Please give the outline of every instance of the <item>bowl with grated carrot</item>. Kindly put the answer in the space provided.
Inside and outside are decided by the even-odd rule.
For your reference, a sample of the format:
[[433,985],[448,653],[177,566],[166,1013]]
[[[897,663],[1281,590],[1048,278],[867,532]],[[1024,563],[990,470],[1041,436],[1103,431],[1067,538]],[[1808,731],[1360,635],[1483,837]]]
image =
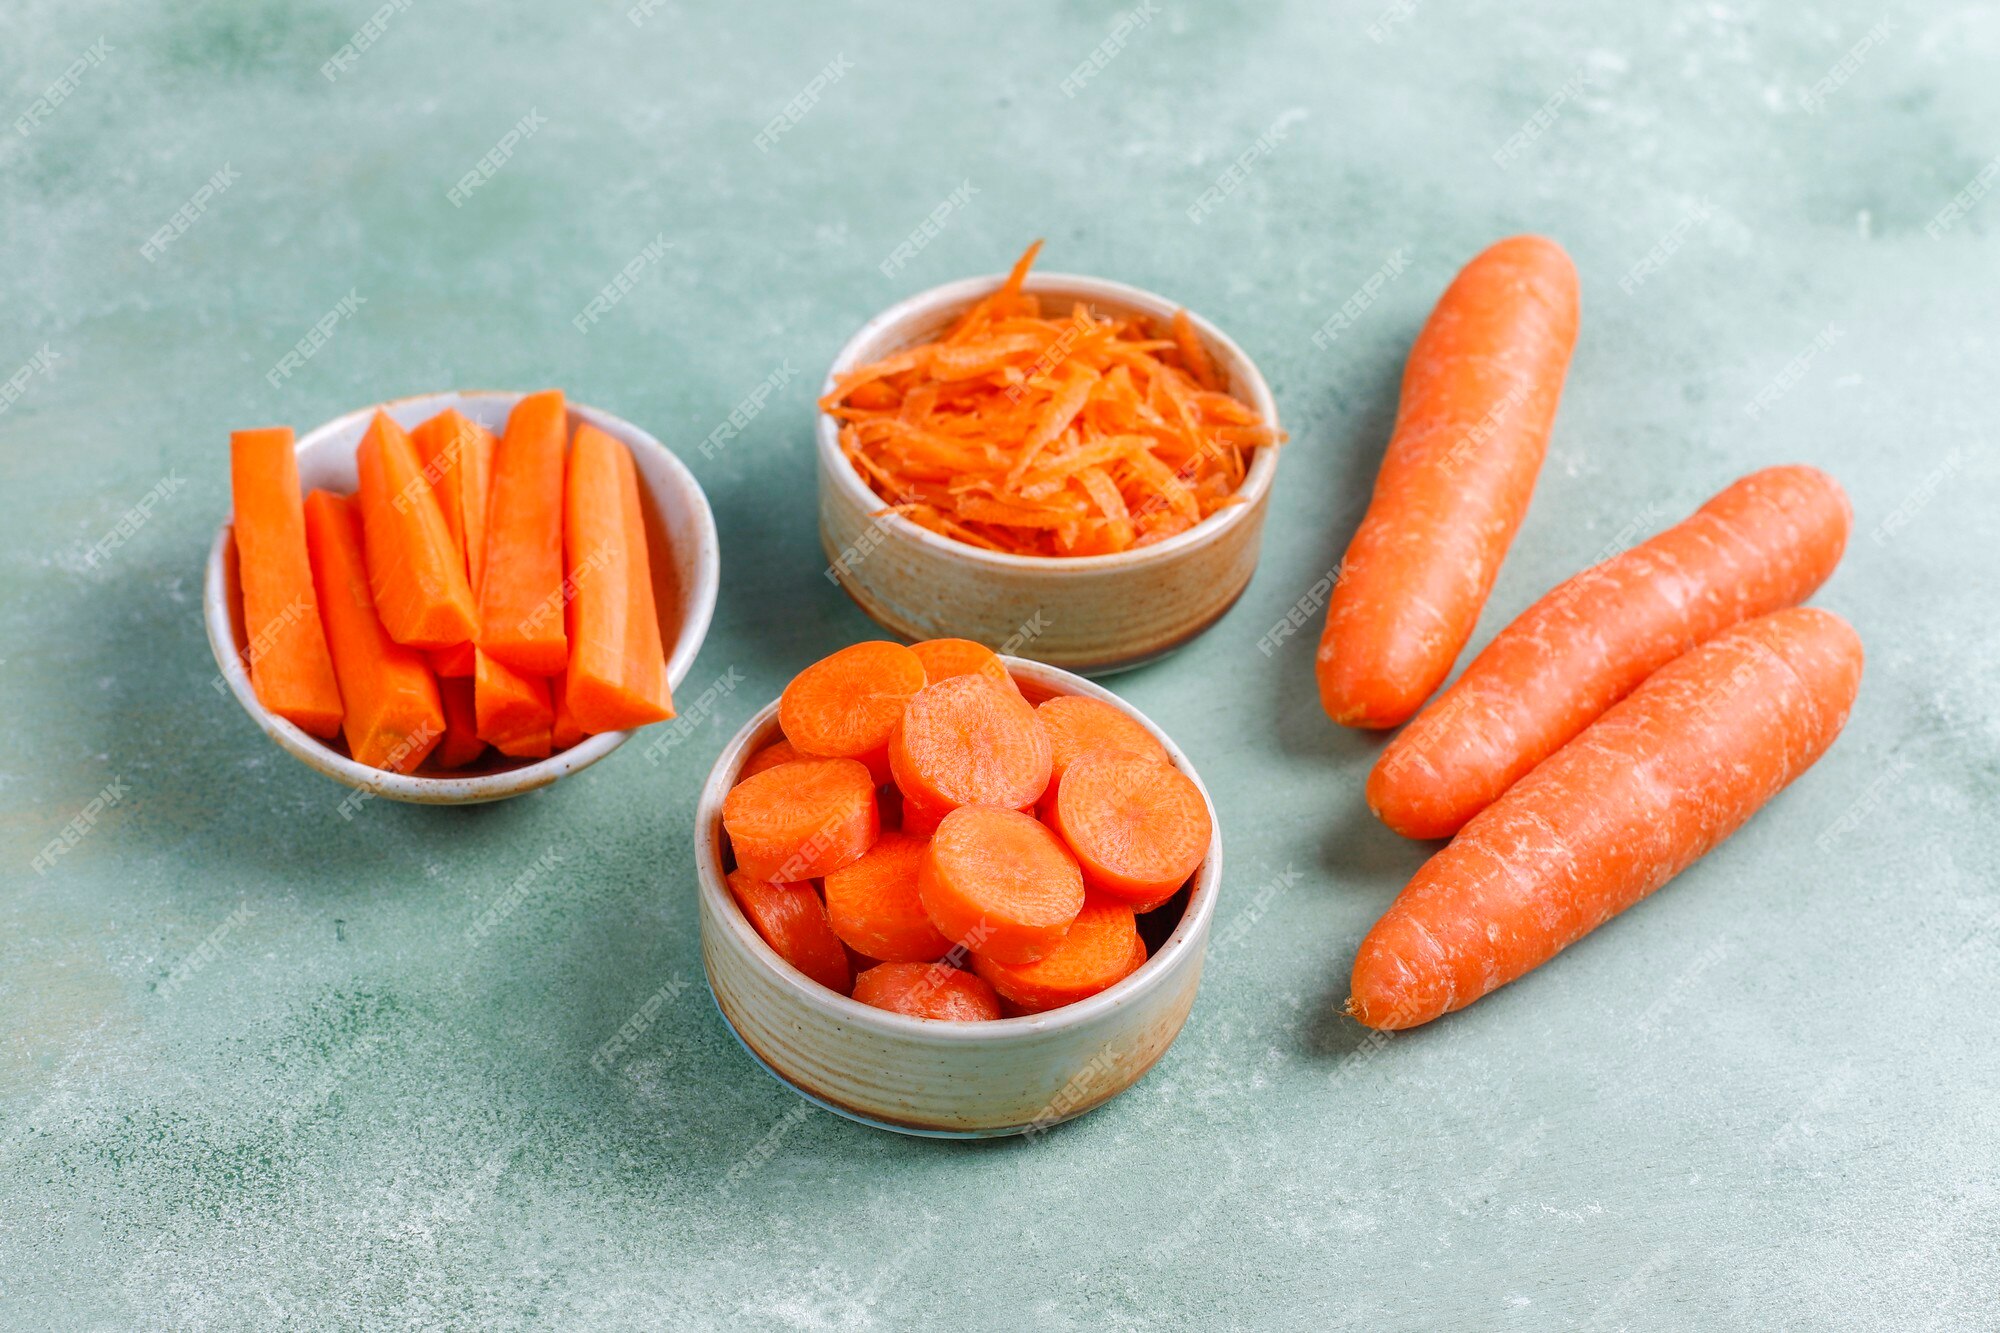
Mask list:
[[909,298],[870,320],[837,356],[824,385],[817,437],[822,542],[830,562],[826,574],[877,622],[907,639],[964,638],[1091,675],[1132,667],[1172,652],[1214,623],[1245,589],[1257,563],[1266,506],[1284,436],[1270,390],[1249,357],[1215,325],[1162,296],[1106,279],[1033,271],[1039,241],[1006,274],[946,284]]

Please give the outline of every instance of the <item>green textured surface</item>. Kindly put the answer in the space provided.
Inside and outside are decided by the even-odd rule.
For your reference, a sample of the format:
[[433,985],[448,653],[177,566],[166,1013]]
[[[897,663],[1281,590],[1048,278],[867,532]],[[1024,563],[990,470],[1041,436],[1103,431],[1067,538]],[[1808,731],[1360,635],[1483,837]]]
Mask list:
[[[1603,4],[1207,4],[1169,0],[1074,97],[1061,85],[1113,28],[1114,5],[660,5],[408,5],[336,81],[321,76],[370,3],[125,5],[24,0],[0,20],[1,376],[51,350],[0,418],[0,1317],[6,1328],[307,1326],[1187,1327],[1991,1326],[2000,1269],[2000,862],[1990,827],[2000,789],[1992,385],[2000,198],[1926,228],[2000,151],[2000,13],[1982,6]],[[799,666],[871,628],[821,576],[810,465],[811,386],[860,320],[924,285],[1001,267],[1040,233],[1050,266],[1154,287],[1217,319],[1262,364],[1292,431],[1255,584],[1208,637],[1116,686],[1180,738],[1216,794],[1230,851],[1218,952],[1182,1040],[1135,1092],[1043,1140],[971,1147],[907,1141],[809,1112],[736,1048],[700,982],[687,827],[697,786],[724,739]],[[1849,559],[1818,601],[1855,621],[1872,655],[1854,721],[1827,760],[1704,864],[1529,979],[1378,1050],[1335,1011],[1355,942],[1426,853],[1373,824],[1359,794],[1377,739],[1335,732],[1313,702],[1310,632],[1266,655],[1256,641],[1339,555],[1385,439],[1402,352],[1448,274],[1486,241],[1526,228],[1557,234],[1584,275],[1584,332],[1540,491],[1474,643],[1622,536],[1664,525],[1754,466],[1804,459],[1838,474],[1858,512]],[[631,748],[550,792],[472,812],[371,805],[344,821],[340,789],[284,756],[219,694],[198,614],[200,561],[226,500],[225,432],[441,387],[552,385],[641,423],[690,458],[724,537],[723,602],[684,697],[733,669],[746,681],[659,767]],[[590,1055],[654,991],[686,983],[616,1073],[593,1072]],[[796,378],[714,459],[694,447],[784,363]],[[1311,337],[1398,247],[1409,265],[1328,349]],[[571,318],[656,237],[672,246],[585,336]],[[265,371],[350,289],[365,303],[275,388]],[[547,120],[461,208],[446,193],[523,116]],[[114,779],[126,794],[44,875],[33,856]],[[853,64],[767,153],[753,138],[825,65]],[[153,261],[140,247],[225,165],[237,179]],[[964,182],[976,190],[905,270],[878,265]],[[466,932],[545,853],[561,859],[475,947]],[[23,135],[11,123],[102,36],[70,95]],[[93,568],[85,553],[164,480],[170,493]],[[1265,134],[1243,182],[1194,222],[1188,209]],[[1745,406],[1818,339],[1822,350],[1756,420]],[[1618,280],[1672,234],[1681,248],[1630,294]],[[1549,125],[1502,167],[1493,155],[1544,106]],[[775,1149],[731,1194],[717,1186],[762,1141]]]

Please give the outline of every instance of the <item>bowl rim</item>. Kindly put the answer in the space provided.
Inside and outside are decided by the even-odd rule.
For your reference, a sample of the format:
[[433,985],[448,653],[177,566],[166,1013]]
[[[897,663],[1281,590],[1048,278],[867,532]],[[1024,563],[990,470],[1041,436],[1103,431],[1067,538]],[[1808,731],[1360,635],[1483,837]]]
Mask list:
[[[233,501],[210,543],[203,581],[203,611],[207,636],[221,676],[244,710],[267,736],[310,767],[359,790],[419,804],[466,804],[524,794],[586,767],[614,751],[635,733],[630,729],[594,734],[560,753],[499,772],[467,776],[399,774],[366,766],[268,710],[257,697],[246,666],[235,648],[235,614],[227,585],[227,562],[233,522]],[[663,460],[670,474],[693,500],[694,584],[683,592],[683,618],[667,668],[669,688],[678,688],[689,674],[711,624],[719,589],[720,546],[712,510],[698,479],[676,454],[648,431],[605,410],[565,398],[569,414]],[[450,389],[398,396],[343,413],[296,437],[295,456],[326,438],[365,424],[375,413],[429,403],[437,409],[475,400],[489,400],[506,411],[534,390]]]
[[[1217,538],[1235,524],[1249,520],[1274,483],[1279,447],[1257,448],[1241,487],[1234,493],[1245,501],[1208,516],[1180,534],[1146,546],[1103,555],[1044,556],[992,551],[937,534],[897,514],[873,515],[886,531],[934,550],[998,569],[1051,572],[1114,571],[1171,559],[1176,553]],[[967,307],[1005,282],[1006,274],[990,274],[944,283],[902,299],[866,321],[840,349],[829,368],[815,402],[815,438],[823,473],[853,501],[873,514],[883,503],[839,448],[839,421],[816,406],[841,376],[861,362],[862,347],[885,334],[948,309]],[[1151,291],[1113,280],[1061,272],[1030,272],[1022,290],[1039,295],[1070,295],[1160,319],[1184,308],[1205,344],[1222,351],[1243,369],[1243,395],[1274,429],[1281,429],[1276,401],[1258,366],[1236,342],[1203,315]]]
[[751,926],[728,892],[719,854],[719,824],[724,800],[745,760],[768,739],[780,702],[775,699],[746,722],[719,754],[697,800],[694,827],[697,889],[704,906],[703,921],[712,919],[778,977],[795,997],[847,1025],[863,1027],[882,1037],[934,1040],[955,1046],[982,1046],[1018,1042],[1089,1025],[1114,1010],[1136,1003],[1160,987],[1191,952],[1198,967],[1216,908],[1223,866],[1221,823],[1210,794],[1186,755],[1153,720],[1111,691],[1074,673],[1029,659],[1002,655],[1009,672],[1051,692],[1082,695],[1119,709],[1146,728],[1165,748],[1174,765],[1193,782],[1211,813],[1211,839],[1182,916],[1167,940],[1137,969],[1102,992],[1051,1011],[977,1022],[924,1019],[869,1006],[818,984],[780,957]]

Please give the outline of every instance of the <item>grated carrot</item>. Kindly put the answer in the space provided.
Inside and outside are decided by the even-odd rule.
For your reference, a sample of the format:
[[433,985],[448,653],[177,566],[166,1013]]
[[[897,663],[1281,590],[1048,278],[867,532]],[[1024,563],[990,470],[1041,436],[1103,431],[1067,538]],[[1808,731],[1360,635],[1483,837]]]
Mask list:
[[989,550],[1047,556],[1110,554],[1164,540],[1235,504],[1253,451],[1281,444],[1285,436],[1250,406],[1229,395],[1219,370],[1184,309],[1164,329],[1076,304],[1066,312],[1048,310],[1022,287],[1042,244],[1034,243],[1000,286],[967,309],[941,337],[841,375],[819,406],[839,422],[842,452],[886,507],[930,531]]

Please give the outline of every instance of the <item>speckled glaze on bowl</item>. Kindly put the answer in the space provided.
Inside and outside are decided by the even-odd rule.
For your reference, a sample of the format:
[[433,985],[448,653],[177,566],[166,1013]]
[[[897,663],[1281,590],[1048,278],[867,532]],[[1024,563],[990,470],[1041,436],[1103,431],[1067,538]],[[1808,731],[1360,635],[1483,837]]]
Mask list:
[[[265,708],[257,698],[243,659],[249,642],[241,621],[241,592],[229,520],[224,520],[211,547],[204,578],[203,609],[209,641],[220,671],[219,678],[266,735],[309,767],[355,789],[392,800],[426,804],[474,804],[507,798],[545,786],[606,756],[635,733],[627,730],[597,734],[545,760],[524,762],[488,755],[470,770],[395,774],[357,763],[343,749],[323,742]],[[569,426],[588,421],[630,448],[637,468],[646,515],[671,686],[678,689],[691,668],[709,626],[719,589],[719,546],[713,517],[702,489],[687,467],[652,435],[611,414],[571,402]],[[296,445],[301,487],[351,493],[357,488],[356,449],[377,406],[408,429],[450,406],[499,435],[509,412],[525,393],[501,391],[453,391],[405,398],[348,413],[301,436]]]
[[[779,735],[775,700],[736,735],[715,764],[699,800],[694,834],[704,968],[721,1015],[754,1059],[804,1097],[851,1120],[903,1134],[972,1139],[1038,1132],[1101,1105],[1136,1083],[1175,1040],[1195,1000],[1221,880],[1222,850],[1219,822],[1170,935],[1135,973],[1095,997],[1045,1013],[976,1024],[922,1020],[866,1006],[815,983],[777,956],[738,910],[725,884],[721,817],[724,800],[748,756]],[[1119,707],[1145,725],[1165,746],[1174,763],[1201,787],[1188,759],[1158,727],[1110,692],[1062,670],[1012,657],[1004,659],[1030,700],[1076,693]]]
[[[839,449],[838,422],[822,413],[816,422],[821,536],[833,577],[871,619],[905,638],[963,637],[1089,675],[1132,668],[1172,652],[1212,625],[1243,592],[1257,564],[1266,509],[1280,449],[1257,449],[1239,493],[1244,500],[1162,543],[1101,557],[1037,557],[987,551],[935,534],[897,515],[877,515],[884,506]],[[1001,283],[998,275],[949,283],[909,298],[870,320],[838,354],[822,392],[847,371],[939,335],[964,309]],[[1099,311],[1170,321],[1178,303],[1124,284],[1075,275],[1031,273],[1024,288],[1061,308],[1078,299]],[[1278,428],[1277,406],[1263,378],[1243,351],[1214,325],[1189,312],[1230,392]]]

